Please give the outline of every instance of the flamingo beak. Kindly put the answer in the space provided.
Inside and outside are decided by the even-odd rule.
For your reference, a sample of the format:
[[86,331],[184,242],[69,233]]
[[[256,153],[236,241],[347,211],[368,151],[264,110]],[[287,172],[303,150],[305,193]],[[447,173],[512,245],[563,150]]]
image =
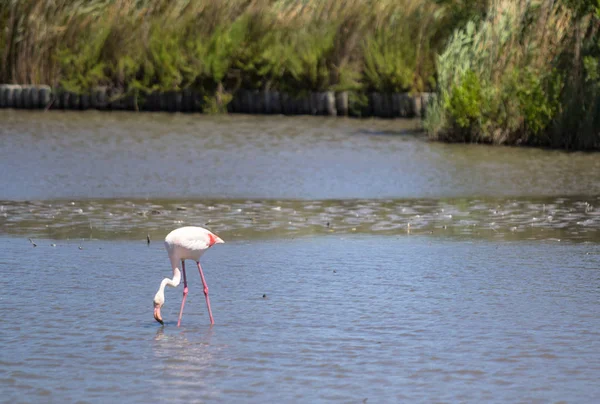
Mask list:
[[221,243],[225,243],[224,242],[220,237],[216,237],[215,242],[215,244]]
[[164,325],[164,323],[161,316],[160,310],[160,306],[156,305],[155,304],[154,311],[154,317],[156,321],[163,325]]

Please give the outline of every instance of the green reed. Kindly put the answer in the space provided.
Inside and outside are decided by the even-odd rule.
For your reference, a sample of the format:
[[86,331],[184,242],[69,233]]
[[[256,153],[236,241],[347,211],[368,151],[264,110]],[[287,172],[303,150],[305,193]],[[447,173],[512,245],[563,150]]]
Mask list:
[[[479,142],[499,144],[521,144],[567,148],[587,149],[600,147],[600,121],[598,117],[600,78],[597,60],[600,53],[593,44],[598,42],[598,18],[591,11],[577,16],[572,4],[584,2],[555,1],[495,0],[489,7],[486,18],[479,23],[471,22],[455,32],[437,61],[438,84],[438,97],[429,110],[425,125],[432,139],[465,142]],[[587,50],[581,48],[584,36],[591,49]]]
[[143,101],[146,93],[192,89],[204,98],[208,110],[222,111],[237,89],[277,90],[293,94],[330,90],[352,90],[351,99],[365,101],[367,92],[405,92],[436,91],[435,101],[428,109],[425,125],[432,139],[507,144],[527,144],[571,148],[600,148],[600,6],[593,0],[322,0],[13,0],[0,1],[0,83],[46,84],[72,92],[84,93],[99,85],[110,89],[111,96],[132,95]]
[[303,1],[236,0],[225,2],[218,0],[9,0],[0,3],[0,25],[6,28],[0,32],[0,82],[30,84],[46,83],[73,91],[84,92],[95,86],[107,86],[126,93],[130,92],[192,88],[208,92],[233,91],[238,88],[278,89],[292,92],[355,89],[385,91],[418,91],[432,87],[435,77],[434,54],[442,49],[444,38],[439,34],[443,26],[443,7],[432,0],[325,0]]

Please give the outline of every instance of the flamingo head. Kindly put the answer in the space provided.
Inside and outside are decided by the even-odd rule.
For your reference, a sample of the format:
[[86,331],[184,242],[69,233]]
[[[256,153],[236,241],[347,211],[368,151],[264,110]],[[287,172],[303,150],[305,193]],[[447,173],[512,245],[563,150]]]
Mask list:
[[224,242],[221,238],[211,233],[208,234],[209,240],[209,247],[213,246],[215,244],[224,243]]
[[164,323],[161,316],[160,310],[164,303],[165,298],[164,297],[164,293],[160,293],[160,290],[155,296],[153,301],[154,305],[154,317],[156,321],[164,325]]

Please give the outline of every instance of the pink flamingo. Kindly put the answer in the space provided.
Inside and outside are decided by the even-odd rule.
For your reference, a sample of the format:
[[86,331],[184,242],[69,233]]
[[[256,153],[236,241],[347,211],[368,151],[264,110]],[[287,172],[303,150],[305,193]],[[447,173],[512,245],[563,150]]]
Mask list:
[[[165,246],[168,253],[173,271],[173,279],[167,278],[163,279],[157,292],[154,298],[154,317],[159,323],[164,324],[161,316],[160,309],[163,305],[165,300],[164,293],[165,286],[176,287],[179,285],[181,279],[181,272],[183,273],[184,286],[183,295],[177,327],[180,326],[183,311],[188,291],[184,261],[190,259],[196,261],[203,285],[205,297],[211,324],[214,324],[208,292],[209,292],[199,260],[206,250],[218,243],[225,243],[222,239],[206,229],[199,227],[188,226],[176,229],[169,233],[165,239]],[[181,263],[181,271],[177,268],[180,261]]]

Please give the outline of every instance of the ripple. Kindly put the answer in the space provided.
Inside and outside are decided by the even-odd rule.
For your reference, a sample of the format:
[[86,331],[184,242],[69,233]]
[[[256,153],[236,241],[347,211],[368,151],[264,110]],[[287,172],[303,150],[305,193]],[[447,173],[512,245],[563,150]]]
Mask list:
[[[171,320],[162,328],[153,321],[151,299],[161,278],[170,271],[163,250],[146,246],[145,236],[137,241],[90,241],[82,253],[74,242],[56,242],[61,248],[49,249],[50,240],[37,238],[38,247],[33,250],[26,238],[0,237],[6,267],[18,267],[29,252],[36,264],[14,276],[1,278],[6,294],[0,297],[0,308],[8,320],[0,337],[4,349],[0,366],[0,386],[7,402],[42,401],[148,402],[160,396],[176,402],[320,402],[325,400],[383,402],[516,402],[566,398],[576,402],[592,402],[598,391],[598,255],[585,255],[594,245],[557,243],[500,243],[475,240],[461,241],[408,236],[405,229],[377,231],[383,236],[344,235],[343,220],[369,204],[369,215],[396,215],[382,220],[400,224],[407,216],[397,213],[409,205],[406,215],[426,217],[425,226],[436,225],[435,215],[469,216],[477,225],[493,216],[490,207],[500,205],[533,217],[542,204],[535,201],[472,201],[480,207],[472,210],[471,203],[451,201],[202,201],[203,203],[188,201],[73,202],[89,215],[101,215],[118,204],[138,210],[160,204],[165,213],[148,219],[156,227],[182,212],[197,217],[214,205],[214,222],[229,221],[232,237],[269,234],[236,228],[237,220],[221,205],[250,207],[259,225],[264,220],[285,224],[270,208],[277,205],[308,220],[307,230],[280,230],[292,239],[232,242],[205,256],[217,325],[209,327],[198,276],[191,277],[189,305],[181,328],[176,326],[181,290],[169,290],[164,315]],[[123,221],[113,234],[129,239],[135,230]],[[586,208],[566,200],[561,203],[578,216]],[[50,306],[59,322],[41,321]],[[297,234],[325,234],[316,241],[308,237],[292,240]],[[24,285],[43,285],[31,293],[20,293]],[[506,224],[496,215],[493,219],[501,235]],[[379,220],[358,226],[368,234]],[[323,214],[329,215],[330,227],[317,222]],[[449,229],[468,225],[444,221]],[[99,205],[93,211],[86,209],[91,202]],[[158,241],[158,233],[152,233],[153,243]]]
[[600,240],[600,207],[600,197],[546,198],[537,199],[528,198],[456,199],[380,200],[329,200],[315,201],[293,200],[156,200],[122,199],[26,201],[1,201],[0,230],[4,234],[51,239],[133,239],[161,241],[168,230],[185,225],[196,225],[208,228],[226,239],[288,238],[330,234],[427,235],[453,237],[470,237],[512,240],[584,241],[595,242]]

